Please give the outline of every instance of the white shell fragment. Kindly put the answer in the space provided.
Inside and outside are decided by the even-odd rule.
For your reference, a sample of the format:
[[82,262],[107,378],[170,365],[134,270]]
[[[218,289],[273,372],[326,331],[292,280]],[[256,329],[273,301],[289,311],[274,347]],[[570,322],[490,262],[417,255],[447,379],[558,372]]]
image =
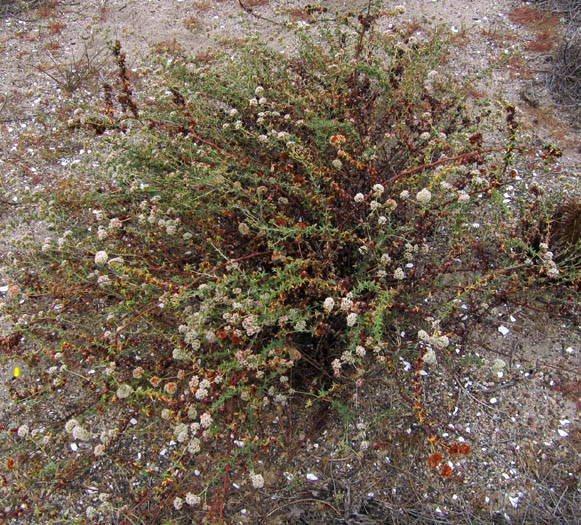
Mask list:
[[506,336],[510,331],[508,328],[502,325],[498,327],[498,331],[504,336]]

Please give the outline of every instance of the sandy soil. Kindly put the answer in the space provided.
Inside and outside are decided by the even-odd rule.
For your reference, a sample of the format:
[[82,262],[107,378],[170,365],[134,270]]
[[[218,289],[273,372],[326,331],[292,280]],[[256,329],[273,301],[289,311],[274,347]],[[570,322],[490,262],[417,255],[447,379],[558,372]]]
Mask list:
[[[346,425],[329,419],[319,431],[308,435],[308,426],[287,414],[276,423],[284,433],[294,426],[304,445],[292,458],[273,458],[265,468],[266,487],[250,501],[243,489],[234,493],[227,509],[230,523],[458,523],[476,519],[481,523],[550,523],[573,523],[579,518],[581,431],[579,426],[581,339],[578,309],[559,319],[542,312],[552,306],[540,305],[537,311],[506,307],[490,312],[455,350],[477,362],[460,378],[448,369],[430,371],[425,383],[426,405],[433,417],[444,422],[450,439],[469,442],[473,453],[454,461],[455,478],[445,482],[425,465],[423,437],[411,423],[408,412],[390,420],[379,416],[395,408],[398,390],[392,379],[380,377],[357,392],[359,419]],[[0,257],[0,266],[10,260],[13,239],[27,237],[37,243],[51,226],[19,215],[21,195],[61,176],[95,147],[95,138],[66,135],[67,123],[78,104],[99,101],[101,83],[112,75],[113,66],[104,48],[106,39],[120,39],[138,84],[146,94],[150,74],[143,62],[153,44],[176,41],[190,53],[201,53],[211,47],[257,33],[290,54],[293,44],[272,21],[296,15],[307,2],[248,1],[256,17],[242,11],[237,2],[201,0],[82,0],[34,2],[6,2],[0,29]],[[534,144],[553,143],[561,148],[564,155],[549,174],[538,173],[538,180],[549,189],[557,185],[577,193],[581,164],[580,134],[569,115],[553,103],[542,78],[548,52],[533,52],[526,47],[538,37],[535,29],[515,22],[514,10],[523,3],[509,0],[407,0],[405,20],[417,24],[419,38],[429,23],[447,23],[458,37],[451,63],[459,75],[481,70],[512,51],[520,57],[494,72],[490,84],[478,88],[504,93],[507,100],[517,106],[519,118]],[[22,377],[34,373],[11,352],[11,341],[0,338],[0,424],[22,424],[27,406],[11,398],[13,368],[20,365]],[[88,505],[98,506],[97,496],[83,489],[76,493],[51,495],[61,506],[60,520],[82,517]],[[331,12],[364,9],[367,1],[324,1]],[[6,299],[11,284],[0,269],[0,300]],[[493,368],[496,358],[508,364],[501,374]],[[362,423],[376,418],[375,427]],[[9,325],[3,324],[4,335],[9,336]]]

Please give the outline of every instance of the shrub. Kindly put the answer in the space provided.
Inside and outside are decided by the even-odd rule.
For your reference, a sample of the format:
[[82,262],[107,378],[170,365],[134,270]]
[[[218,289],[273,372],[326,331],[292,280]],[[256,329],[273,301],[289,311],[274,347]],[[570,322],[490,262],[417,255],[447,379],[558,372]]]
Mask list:
[[[34,357],[54,366],[43,378],[47,393],[79,378],[80,400],[70,432],[83,433],[81,447],[94,440],[94,462],[124,463],[121,441],[132,447],[131,435],[150,456],[146,475],[135,477],[137,496],[156,500],[156,507],[134,506],[129,514],[153,520],[187,508],[182,504],[206,499],[208,516],[221,516],[228,479],[249,478],[255,488],[265,484],[256,461],[285,441],[267,421],[269,413],[303,398],[309,406],[340,406],[343,394],[379,367],[390,373],[403,357],[416,363],[413,410],[435,444],[435,430],[421,404],[419,373],[424,360],[450,359],[449,342],[462,335],[466,311],[482,311],[499,302],[524,301],[527,288],[542,283],[575,281],[577,273],[547,263],[546,250],[538,246],[538,232],[519,213],[538,209],[539,199],[525,189],[506,199],[505,186],[518,184],[514,167],[520,152],[514,108],[488,102],[470,109],[465,98],[473,87],[446,73],[446,40],[440,31],[424,42],[393,31],[386,36],[372,32],[371,17],[350,25],[337,25],[315,34],[300,32],[298,53],[287,57],[255,41],[209,63],[189,57],[173,45],[159,55],[160,85],[148,105],[138,110],[129,86],[119,45],[112,46],[120,68],[121,108],[116,108],[110,91],[103,112],[77,114],[78,123],[105,135],[113,151],[57,185],[45,198],[45,218],[55,224],[57,235],[17,263],[25,300],[3,305],[19,333],[37,344]],[[59,483],[71,482],[90,456],[70,459],[63,455]],[[494,144],[485,134],[492,127],[505,127],[504,138]],[[64,421],[52,430],[66,440]],[[174,456],[158,455],[172,441]],[[402,343],[400,331],[419,335]]]

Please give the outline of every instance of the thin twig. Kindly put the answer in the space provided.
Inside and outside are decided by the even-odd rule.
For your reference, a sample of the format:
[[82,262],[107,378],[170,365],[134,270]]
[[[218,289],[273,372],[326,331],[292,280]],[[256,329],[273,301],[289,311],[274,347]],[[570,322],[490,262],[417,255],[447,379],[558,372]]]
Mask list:
[[307,502],[316,503],[320,503],[328,506],[339,516],[341,515],[339,511],[331,504],[323,500],[312,498],[305,498],[289,502],[274,509],[263,518],[265,519],[269,517],[284,508],[298,503],[303,503]]

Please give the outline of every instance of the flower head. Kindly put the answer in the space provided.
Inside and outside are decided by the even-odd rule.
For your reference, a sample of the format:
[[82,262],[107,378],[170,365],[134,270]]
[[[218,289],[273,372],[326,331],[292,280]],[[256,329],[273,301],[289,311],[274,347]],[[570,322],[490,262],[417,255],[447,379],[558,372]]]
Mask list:
[[118,387],[118,388],[116,392],[117,397],[120,399],[128,398],[133,392],[134,391],[132,387],[127,384],[123,384]]
[[431,365],[436,364],[437,360],[436,354],[434,350],[430,349],[424,354],[423,361],[426,364]]
[[445,479],[449,479],[452,475],[452,469],[448,463],[446,463],[441,467],[440,471],[440,475]]
[[107,263],[108,259],[108,254],[104,251],[98,251],[95,255],[95,264],[99,266],[105,265]]
[[185,494],[185,501],[189,506],[197,505],[201,502],[201,498],[197,495],[189,492]]
[[70,419],[65,425],[65,429],[68,434],[72,433],[75,427],[77,427],[79,424],[77,420],[75,419]]
[[324,309],[328,312],[332,311],[334,307],[335,303],[333,298],[331,297],[327,297],[324,302]]
[[176,392],[177,388],[177,384],[174,382],[169,382],[164,385],[164,390],[167,394],[172,395]]
[[458,193],[458,202],[464,203],[462,202],[467,202],[470,200],[470,196],[466,191],[462,190],[461,189]]
[[419,330],[418,333],[418,337],[421,341],[428,342],[430,341],[430,337],[426,331],[424,330]]
[[193,438],[192,438],[188,444],[187,449],[187,451],[191,454],[196,454],[200,452],[201,448],[201,443],[199,438],[195,437]]
[[437,452],[433,452],[429,457],[427,461],[429,467],[434,468],[435,468],[439,465],[440,465],[443,460],[443,457],[441,453]]
[[416,196],[416,200],[422,204],[426,204],[430,201],[432,196],[430,191],[426,188],[425,188],[418,192]]
[[342,311],[350,311],[353,305],[353,301],[348,297],[346,297],[341,300],[341,304],[340,307]]
[[203,428],[209,428],[212,423],[213,419],[211,415],[206,412],[207,413],[203,413],[200,417],[200,423]]
[[264,487],[264,479],[262,475],[261,474],[257,474],[252,471],[251,471],[249,475],[253,488],[259,489]]
[[335,135],[331,136],[329,141],[331,145],[338,147],[339,145],[344,144],[346,140],[345,136],[341,135]]
[[85,441],[89,439],[90,435],[88,431],[79,425],[76,425],[72,431],[72,435],[74,439],[79,439],[77,440]]
[[384,186],[380,184],[375,184],[372,189],[375,196],[377,198],[381,197],[381,196],[384,192]]

